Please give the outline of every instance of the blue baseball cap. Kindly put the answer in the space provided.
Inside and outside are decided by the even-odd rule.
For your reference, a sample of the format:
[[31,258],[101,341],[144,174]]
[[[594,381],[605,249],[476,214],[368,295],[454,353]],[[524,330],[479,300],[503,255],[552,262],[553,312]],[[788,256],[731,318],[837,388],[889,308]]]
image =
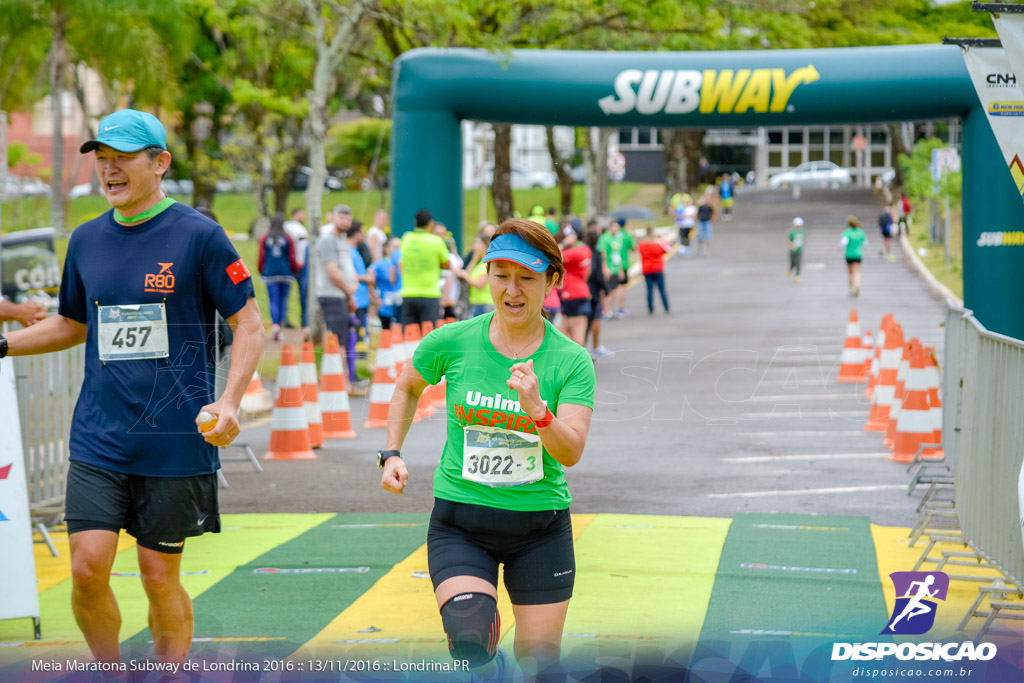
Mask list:
[[493,238],[483,259],[484,263],[499,260],[509,260],[525,267],[537,273],[544,273],[550,265],[550,261],[542,251],[533,246],[522,237],[513,233],[504,233]]
[[118,151],[131,153],[153,146],[167,150],[167,135],[163,125],[156,117],[149,113],[131,109],[125,109],[114,112],[100,121],[97,137],[82,144],[79,152],[84,154],[93,151],[100,145],[106,145]]

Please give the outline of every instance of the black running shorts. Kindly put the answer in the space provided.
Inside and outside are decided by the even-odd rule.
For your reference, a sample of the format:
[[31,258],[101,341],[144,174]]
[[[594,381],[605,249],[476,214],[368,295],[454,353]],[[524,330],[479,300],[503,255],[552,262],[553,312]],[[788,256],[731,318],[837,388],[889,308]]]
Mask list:
[[217,479],[215,474],[186,477],[151,477],[114,472],[77,461],[71,461],[67,477],[65,516],[69,534],[89,530],[109,530],[116,533],[123,529],[137,540],[137,545],[159,552],[171,554],[182,553],[185,538],[220,531]]
[[499,563],[504,564],[504,584],[514,605],[537,605],[558,603],[571,599],[575,575],[575,564],[571,519],[568,509],[533,512],[514,511],[435,499],[427,537],[429,573],[435,590],[443,581],[456,576],[472,576],[486,580],[497,588]]
[[428,321],[434,326],[438,320],[441,312],[439,298],[417,297],[406,297],[403,301],[401,311],[402,325],[409,325],[416,324],[422,327],[422,323]]
[[563,316],[568,317],[579,317],[588,316],[590,312],[591,302],[589,298],[580,298],[578,299],[563,299],[561,305],[561,311]]

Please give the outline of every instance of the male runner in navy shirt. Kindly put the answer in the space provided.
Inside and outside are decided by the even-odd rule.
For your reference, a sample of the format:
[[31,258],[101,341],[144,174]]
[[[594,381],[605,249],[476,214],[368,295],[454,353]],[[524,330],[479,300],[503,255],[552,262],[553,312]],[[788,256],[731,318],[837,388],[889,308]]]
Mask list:
[[[143,585],[149,600],[150,625],[157,657],[164,662],[182,662],[188,654],[193,632],[192,604],[179,579],[182,549],[186,538],[220,530],[217,502],[217,447],[229,445],[239,432],[237,409],[262,352],[263,328],[249,273],[221,227],[199,213],[164,196],[159,184],[171,161],[163,125],[151,114],[123,109],[102,120],[97,138],[82,144],[81,153],[96,151],[96,171],[112,210],[76,228],[69,241],[57,314],[27,329],[0,335],[0,356],[44,353],[86,343],[85,377],[71,427],[66,506],[73,579],[72,608],[93,655],[102,662],[119,662],[120,612],[108,582],[121,528],[135,537]],[[213,400],[215,312],[225,317],[235,334],[229,374],[223,395]],[[200,434],[197,415],[204,410],[218,417],[214,428]]]

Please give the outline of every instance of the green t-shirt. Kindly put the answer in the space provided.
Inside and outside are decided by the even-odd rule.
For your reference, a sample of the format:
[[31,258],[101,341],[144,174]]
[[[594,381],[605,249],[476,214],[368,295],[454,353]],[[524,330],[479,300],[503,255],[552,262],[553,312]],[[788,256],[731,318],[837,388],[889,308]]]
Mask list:
[[611,231],[604,232],[598,240],[597,247],[604,255],[604,260],[613,274],[627,271],[629,264],[629,252],[636,247],[635,241],[629,233],[621,229],[613,235]]
[[858,259],[862,258],[864,244],[866,240],[866,236],[862,228],[850,228],[844,230],[842,234],[842,238],[847,240],[845,257],[848,259]]
[[416,229],[404,234],[401,239],[402,297],[407,298],[423,297],[428,298],[440,298],[440,285],[441,263],[448,263],[449,251],[444,241],[439,237],[422,229]]
[[559,230],[559,226],[558,221],[551,217],[545,217],[544,221],[545,225],[549,231],[553,236],[557,236]]
[[[476,305],[489,304],[493,303],[489,287],[489,283],[486,279],[483,288],[477,288],[471,285],[468,301],[472,305]],[[477,279],[482,274],[486,274],[487,263],[479,262],[472,270],[470,274],[473,279]]]
[[[464,321],[443,326],[424,337],[413,356],[412,364],[428,383],[435,384],[444,376],[447,382],[446,401],[447,438],[434,479],[434,496],[452,501],[520,511],[562,510],[568,507],[571,501],[562,466],[543,448],[540,464],[534,459],[510,475],[540,477],[537,481],[519,485],[491,486],[464,478],[464,469],[483,465],[471,458],[464,463],[464,443],[471,439],[484,439],[484,435],[472,428],[478,425],[497,428],[486,438],[503,440],[505,444],[525,442],[517,433],[536,439],[536,428],[519,405],[517,392],[508,388],[509,368],[517,362],[500,354],[491,344],[488,333],[494,312]],[[545,321],[545,337],[539,349],[531,356],[539,382],[541,396],[554,414],[563,402],[593,408],[596,379],[592,360],[586,350]],[[526,471],[537,465],[543,466],[543,473]]]
[[791,229],[789,233],[789,240],[792,244],[791,251],[802,251],[804,245],[805,235],[805,231],[802,227],[801,229]]

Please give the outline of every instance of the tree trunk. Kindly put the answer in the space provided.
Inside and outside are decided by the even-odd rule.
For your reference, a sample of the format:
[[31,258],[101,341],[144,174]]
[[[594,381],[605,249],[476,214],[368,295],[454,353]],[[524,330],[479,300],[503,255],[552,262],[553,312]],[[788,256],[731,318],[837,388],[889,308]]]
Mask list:
[[557,175],[560,194],[560,215],[564,217],[572,213],[572,196],[574,183],[569,165],[560,155],[555,145],[553,126],[549,125],[544,127],[546,132],[546,144],[554,171]]
[[665,182],[662,206],[663,211],[667,214],[671,213],[670,199],[674,194],[686,192],[688,187],[687,162],[684,133],[682,129],[667,128],[659,130],[664,149],[664,168]]
[[494,163],[492,181],[492,195],[498,224],[514,216],[514,206],[511,188],[511,162],[510,158],[511,136],[511,124],[503,123],[495,123],[491,125],[494,130]]
[[[340,70],[341,65],[352,46],[352,34],[366,9],[367,0],[357,0],[350,9],[349,13],[332,37],[328,40],[326,23],[319,3],[308,0],[304,0],[306,15],[313,29],[316,60],[313,73],[312,88],[309,93],[310,109],[310,165],[312,170],[305,196],[311,236],[317,236],[322,220],[322,194],[327,174],[325,156],[328,116],[328,103],[333,73]],[[308,289],[308,309],[313,339],[323,339],[322,322],[315,294],[318,265],[315,248],[310,248],[308,260],[308,277],[311,285]]]
[[614,129],[608,128],[590,128],[587,137],[587,144],[584,148],[584,156],[586,179],[585,205],[587,218],[594,218],[608,214],[609,205],[608,150],[608,142]]
[[58,5],[55,11],[50,57],[52,134],[51,222],[58,236],[64,235],[66,228],[65,221],[66,195],[64,187],[63,158],[64,153],[62,101],[63,97],[67,64],[67,48],[64,35],[67,18],[62,7]]
[[[676,133],[682,135],[682,143],[686,172],[684,186],[696,191],[700,183],[700,159],[703,154],[703,142],[706,135],[706,129],[684,129]],[[713,183],[714,179],[709,176],[708,181]]]
[[[912,149],[907,149],[904,143],[900,124],[893,123],[885,125],[890,138],[891,156],[895,172],[895,176],[891,187],[903,187],[904,183],[903,174],[898,160],[901,154],[905,155],[909,157],[912,153]],[[911,145],[913,144],[913,140],[911,140]],[[913,127],[911,122],[910,126]]]

